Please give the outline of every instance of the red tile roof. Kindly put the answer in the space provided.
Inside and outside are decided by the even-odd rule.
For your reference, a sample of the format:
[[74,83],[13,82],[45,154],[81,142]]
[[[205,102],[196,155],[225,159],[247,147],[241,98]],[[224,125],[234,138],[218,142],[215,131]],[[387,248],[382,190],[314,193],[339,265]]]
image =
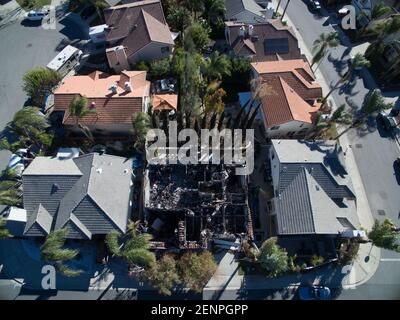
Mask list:
[[[85,96],[88,100],[88,108],[96,108],[96,114],[90,114],[79,120],[81,124],[90,125],[98,123],[111,124],[130,123],[132,114],[136,112],[142,111],[144,98],[148,96],[150,85],[149,81],[145,80],[146,72],[142,71],[123,71],[119,76],[112,76],[96,71],[89,75],[85,76],[77,76],[66,79],[64,83],[54,92],[54,111],[65,111],[64,116],[63,123],[71,125],[75,124],[75,119],[69,115],[69,105],[74,98],[78,96]],[[123,88],[127,80],[132,84],[132,91],[127,91]],[[115,84],[118,80],[117,93],[112,93],[109,89],[111,85]]]
[[[315,101],[322,96],[322,88],[316,83],[312,72],[308,64],[302,60],[287,60],[284,61],[252,63],[253,69],[258,73],[262,83],[267,85],[266,94],[261,99],[263,112],[267,127],[270,127],[283,124],[294,120],[308,123],[312,123],[314,115],[320,109],[320,105]],[[306,101],[313,102],[313,105]]]

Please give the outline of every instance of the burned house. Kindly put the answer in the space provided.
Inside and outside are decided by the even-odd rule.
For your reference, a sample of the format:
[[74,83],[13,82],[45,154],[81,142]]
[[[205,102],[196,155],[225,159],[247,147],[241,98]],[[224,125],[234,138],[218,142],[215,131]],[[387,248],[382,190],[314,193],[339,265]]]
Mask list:
[[253,239],[251,214],[248,204],[248,200],[246,176],[235,175],[235,166],[208,164],[186,165],[176,164],[168,165],[150,165],[146,168],[144,183],[144,208],[141,219],[147,231],[153,235],[152,247],[156,249],[197,249],[209,247],[213,241],[218,240],[223,243],[231,243],[244,238]]

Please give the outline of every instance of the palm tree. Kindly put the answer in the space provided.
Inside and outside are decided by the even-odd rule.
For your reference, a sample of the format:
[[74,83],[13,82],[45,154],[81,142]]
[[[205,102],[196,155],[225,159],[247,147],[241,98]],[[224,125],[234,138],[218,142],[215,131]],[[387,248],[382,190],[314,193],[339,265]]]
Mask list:
[[50,145],[51,141],[51,135],[44,132],[49,126],[48,120],[44,115],[40,113],[38,108],[34,107],[25,107],[15,113],[12,121],[6,126],[19,137],[18,141],[13,143],[9,143],[8,138],[4,139],[2,143],[2,148],[9,149],[13,149],[12,145],[20,147],[23,146],[28,146],[33,143],[40,149],[45,146],[46,147]]
[[[374,6],[371,12],[371,16],[366,18],[370,19],[369,20],[369,21],[358,33],[358,37],[360,38],[365,35],[366,31],[368,30],[372,23],[385,15],[391,12],[391,8],[387,6],[382,2],[383,3],[379,3]],[[365,15],[364,11],[361,13]]]
[[7,222],[5,218],[0,216],[0,239],[3,239],[11,237],[11,235],[7,228],[6,229],[6,224]]
[[41,254],[42,260],[53,264],[56,270],[65,276],[70,277],[74,277],[79,275],[83,272],[80,270],[74,270],[67,267],[64,263],[73,259],[79,254],[79,251],[75,249],[67,249],[63,248],[64,244],[65,244],[68,233],[68,229],[59,229],[49,233],[44,243],[41,247]]
[[150,268],[155,262],[155,255],[149,250],[150,246],[151,235],[146,233],[139,233],[138,230],[139,221],[134,222],[129,220],[126,235],[122,236],[117,232],[112,232],[106,236],[106,243],[111,253],[118,257],[120,257],[127,261],[130,265],[137,269]]
[[229,76],[231,73],[231,64],[230,60],[227,55],[221,54],[217,51],[214,51],[211,55],[204,60],[202,67],[202,72],[206,79],[208,84],[213,80],[221,80],[223,76]]
[[104,22],[104,18],[102,13],[102,9],[103,10],[109,6],[104,0],[90,0],[90,1],[93,5],[96,10],[98,17],[102,20],[100,21]]
[[92,114],[96,114],[96,110],[87,108],[88,101],[86,97],[82,96],[78,96],[80,97],[76,97],[70,102],[69,107],[69,111],[70,115],[74,118],[75,122],[75,126],[79,128],[88,139],[92,142],[94,142],[94,139],[92,134],[90,130],[87,126],[82,124],[80,121],[81,120],[85,117]]
[[315,63],[318,63],[322,61],[322,60],[326,55],[328,48],[333,48],[338,46],[340,42],[339,40],[339,36],[337,32],[331,32],[329,33],[324,33],[320,34],[319,38],[314,41],[312,51],[314,53],[311,66],[312,68]]
[[380,89],[375,89],[370,91],[368,95],[366,96],[361,109],[361,114],[357,117],[352,120],[347,128],[335,137],[334,140],[339,138],[348,131],[353,128],[358,127],[363,124],[367,120],[368,116],[380,111],[394,107],[392,103],[386,103],[384,98],[381,93]]
[[287,0],[287,2],[283,12],[281,18],[280,17],[281,21],[282,21],[284,17],[286,12],[291,0]]
[[2,204],[8,206],[14,206],[21,207],[22,205],[22,191],[18,188],[18,184],[16,181],[8,180],[4,180],[0,182],[0,204]]
[[148,131],[150,128],[150,116],[146,113],[142,112],[138,112],[134,114],[133,113],[132,118],[133,134],[135,142],[134,143],[134,147],[140,152],[144,151],[146,139],[146,135]]
[[[319,137],[333,126],[337,124],[345,124],[347,125],[352,123],[352,115],[344,109],[347,107],[343,104],[333,112],[331,116],[326,119],[322,116],[322,113],[318,112],[314,121],[314,131],[310,134],[315,137]],[[336,140],[339,136],[335,138]]]
[[357,53],[353,58],[349,60],[349,66],[347,71],[337,82],[329,92],[323,99],[323,104],[324,106],[327,100],[327,99],[333,92],[335,90],[349,82],[353,77],[355,70],[357,70],[364,67],[369,67],[370,63],[361,53]]
[[394,250],[395,251],[400,252],[400,246],[398,243],[399,237],[398,230],[395,225],[390,219],[385,219],[381,224],[376,218],[372,229],[368,234],[368,238],[372,241],[373,245],[390,250]]
[[280,1],[278,3],[276,9],[274,13],[275,17],[277,14],[282,0],[278,0]]

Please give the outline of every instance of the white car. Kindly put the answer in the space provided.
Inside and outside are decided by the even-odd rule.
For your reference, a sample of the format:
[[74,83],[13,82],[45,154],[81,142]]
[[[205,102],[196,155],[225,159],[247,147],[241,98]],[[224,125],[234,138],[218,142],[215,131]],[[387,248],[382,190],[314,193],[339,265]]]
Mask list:
[[26,15],[25,18],[29,20],[34,21],[42,20],[48,13],[48,11],[38,10],[39,11],[31,10],[33,11],[29,11]]

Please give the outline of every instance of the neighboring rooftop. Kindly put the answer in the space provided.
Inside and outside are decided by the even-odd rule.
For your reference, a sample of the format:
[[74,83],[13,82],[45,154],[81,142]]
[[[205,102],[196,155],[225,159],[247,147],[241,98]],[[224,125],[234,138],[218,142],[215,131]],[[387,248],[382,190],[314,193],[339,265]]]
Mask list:
[[54,99],[55,111],[65,111],[63,122],[66,124],[73,124],[76,122],[69,115],[69,103],[77,96],[84,96],[88,98],[88,108],[96,108],[96,113],[85,116],[81,121],[83,124],[102,123],[130,123],[132,114],[138,112],[142,111],[144,97],[149,96],[150,82],[146,80],[146,71],[124,71],[119,75],[111,75],[98,71],[96,71],[88,75],[74,76],[66,79],[62,85],[54,92]]
[[24,207],[27,212],[27,223],[25,227],[24,236],[46,236],[51,230],[55,230],[66,227],[69,231],[69,238],[86,239],[91,239],[93,235],[99,234],[103,235],[113,231],[125,232],[126,226],[130,211],[131,177],[132,161],[127,159],[110,155],[91,153],[71,159],[63,160],[47,157],[36,157],[23,173],[24,201]]
[[174,94],[157,94],[153,96],[153,110],[175,110],[177,109],[178,99],[178,95]]
[[318,142],[313,142],[297,140],[272,140],[272,144],[280,164],[279,181],[275,181],[277,190],[274,200],[277,220],[277,230],[279,235],[310,234],[333,234],[350,229],[357,229],[359,225],[354,194],[350,178],[347,175],[343,162],[343,152],[334,141]]
[[[265,21],[265,16],[267,9],[264,9],[253,0],[225,0],[226,13],[225,14],[227,20],[231,20],[231,19],[235,18],[235,16],[245,11],[247,11],[254,14],[254,15],[259,16],[259,22]],[[255,24],[258,21],[254,21]]]
[[228,42],[234,54],[240,56],[246,56],[250,55],[253,57],[253,61],[270,61],[296,59],[305,59],[299,48],[297,39],[292,28],[287,26],[283,25],[280,19],[271,19],[264,23],[258,23],[251,25],[243,23],[229,21],[225,23],[228,33]]
[[106,31],[106,37],[107,41],[117,41],[114,45],[122,45],[125,49],[126,54],[128,58],[137,52],[152,41],[156,42],[169,44],[173,45],[174,43],[172,36],[166,21],[160,0],[144,0],[111,7],[104,10],[105,20],[109,28]]
[[271,127],[283,124],[293,120],[299,121],[312,124],[316,112],[320,110],[321,104],[317,102],[318,98],[322,97],[322,89],[318,83],[316,83],[313,73],[307,61],[299,60],[264,61],[252,63],[252,66],[258,75],[260,82],[267,86],[266,94],[261,98],[264,117],[267,126]]

